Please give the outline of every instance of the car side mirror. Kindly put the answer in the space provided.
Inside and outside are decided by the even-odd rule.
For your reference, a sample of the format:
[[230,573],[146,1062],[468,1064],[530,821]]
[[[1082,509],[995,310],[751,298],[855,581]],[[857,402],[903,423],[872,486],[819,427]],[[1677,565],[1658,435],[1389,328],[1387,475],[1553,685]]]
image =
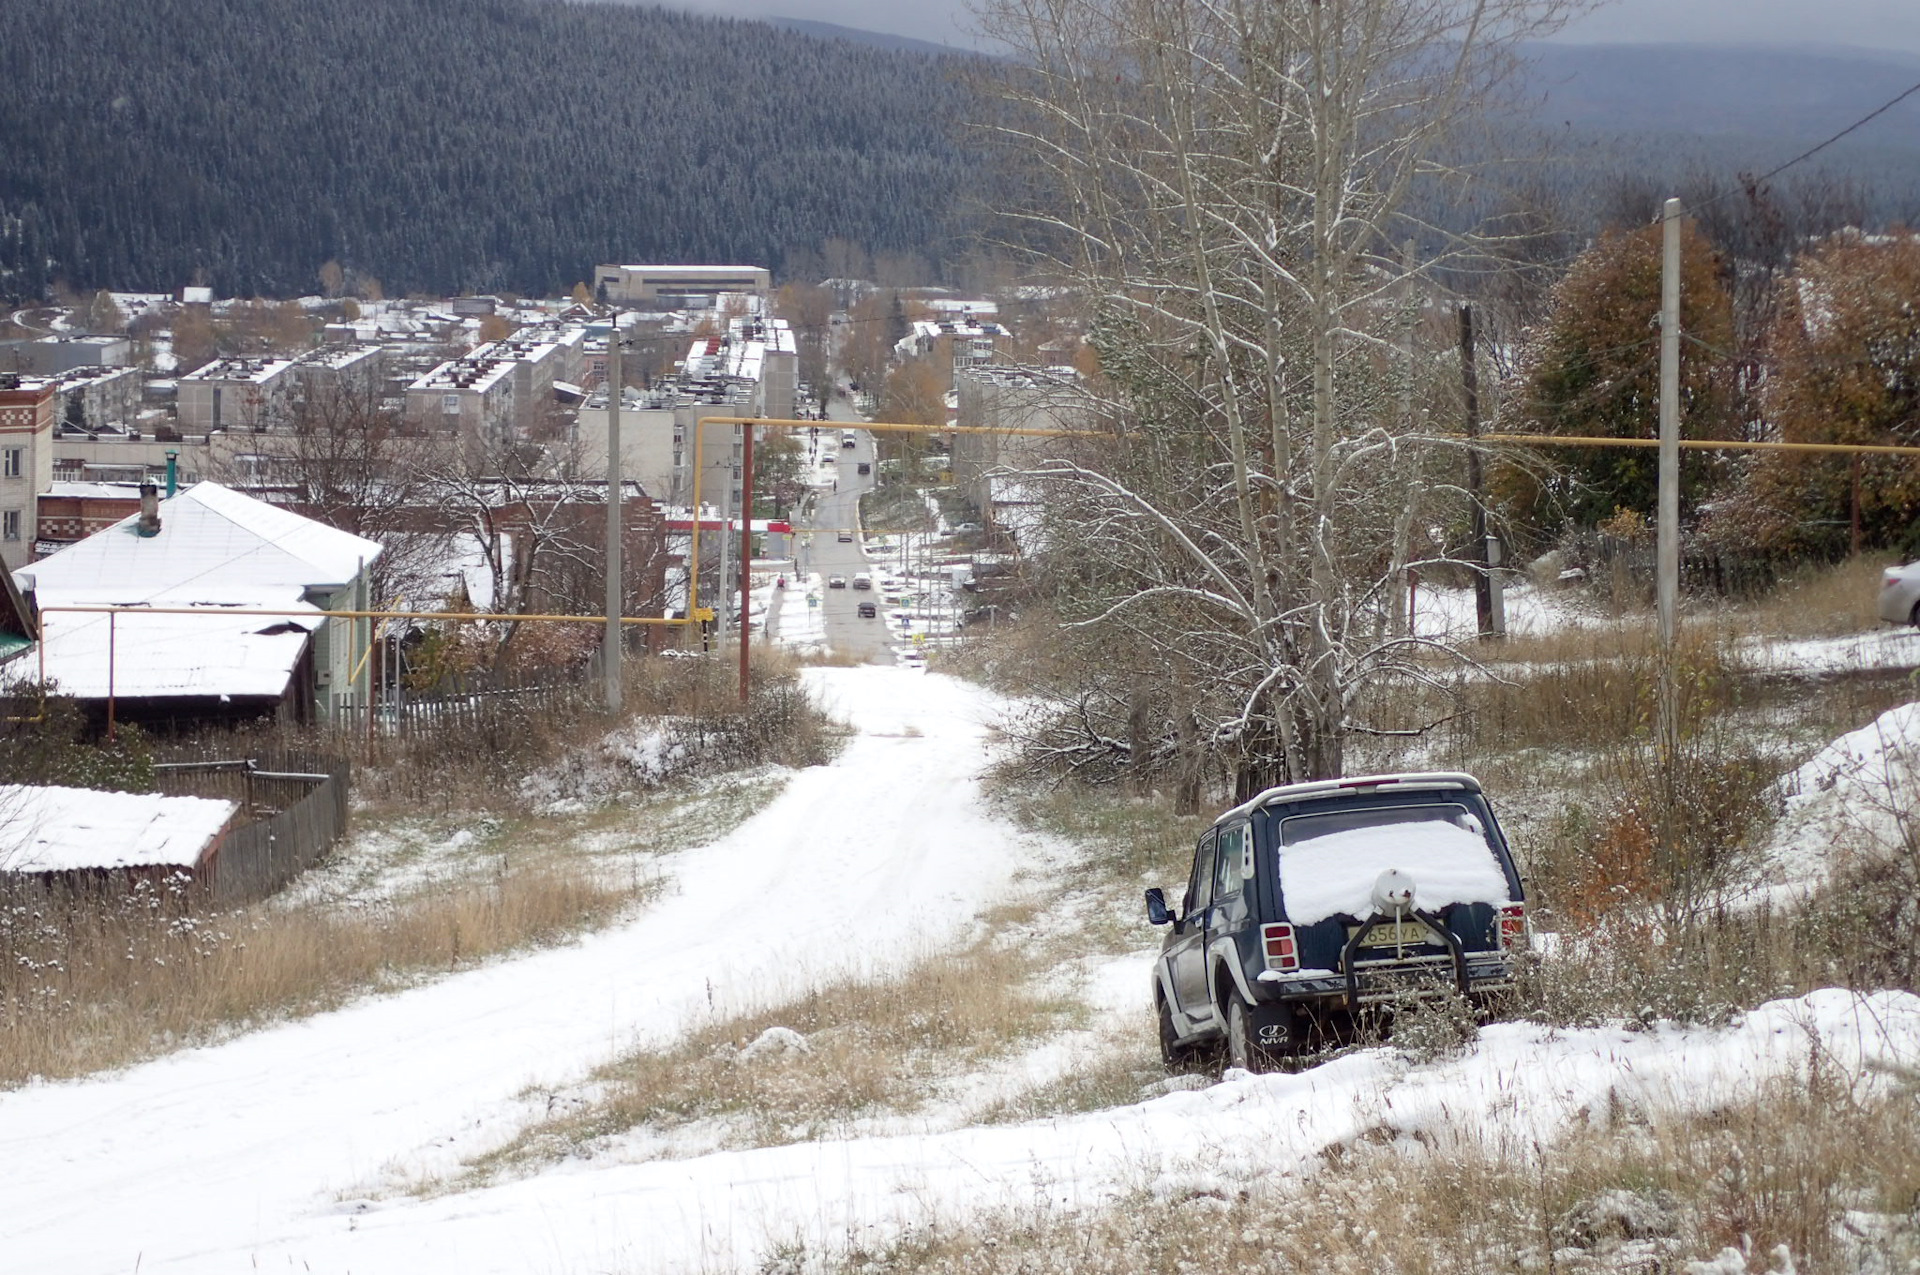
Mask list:
[[1144,891],[1148,918],[1151,924],[1157,926],[1172,923],[1175,918],[1166,906],[1165,898],[1162,890],[1157,887]]

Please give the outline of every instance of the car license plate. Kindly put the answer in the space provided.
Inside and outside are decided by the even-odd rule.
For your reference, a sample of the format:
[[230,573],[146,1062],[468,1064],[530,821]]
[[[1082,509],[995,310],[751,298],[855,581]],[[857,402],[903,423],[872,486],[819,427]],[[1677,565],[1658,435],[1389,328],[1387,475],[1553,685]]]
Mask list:
[[[1395,922],[1384,922],[1372,928],[1362,941],[1362,946],[1417,946],[1437,943],[1441,941],[1426,924],[1417,920],[1403,920]],[[1358,931],[1359,927],[1352,927],[1349,931],[1349,938]]]

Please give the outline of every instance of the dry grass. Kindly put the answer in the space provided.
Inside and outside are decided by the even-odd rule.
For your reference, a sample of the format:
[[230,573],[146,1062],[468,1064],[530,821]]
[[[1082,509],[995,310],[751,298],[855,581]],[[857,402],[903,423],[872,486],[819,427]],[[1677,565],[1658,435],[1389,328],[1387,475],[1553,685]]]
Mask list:
[[[963,1074],[1074,1021],[1076,1004],[1035,982],[1048,965],[1048,955],[1026,944],[983,941],[953,953],[929,956],[884,981],[839,983],[815,989],[798,1000],[711,1022],[664,1048],[639,1051],[603,1067],[574,1092],[532,1095],[548,1112],[511,1142],[470,1165],[466,1186],[551,1162],[634,1132],[657,1138],[664,1152],[775,1145],[844,1133],[856,1121],[913,1112],[925,1106],[939,1082]],[[707,1126],[701,1136],[676,1146],[663,1137],[696,1124]]]
[[1732,1247],[1751,1254],[1753,1271],[1790,1269],[1776,1254],[1783,1247],[1801,1272],[1910,1269],[1920,1258],[1920,1220],[1912,1209],[1920,1187],[1920,1109],[1912,1081],[1853,1093],[1816,1071],[1813,1083],[1782,1083],[1755,1099],[1693,1114],[1672,1115],[1621,1108],[1542,1147],[1503,1145],[1471,1130],[1420,1131],[1410,1138],[1385,1128],[1329,1151],[1302,1176],[1233,1181],[1196,1173],[1185,1187],[1163,1178],[1104,1208],[1068,1214],[1046,1209],[911,1228],[893,1243],[826,1256],[825,1268],[846,1274],[1129,1275],[1178,1271],[1303,1271],[1434,1275],[1466,1271],[1673,1272]]
[[544,944],[605,922],[648,891],[645,883],[614,884],[587,870],[533,860],[388,906],[342,915],[315,909],[289,913],[266,904],[220,913],[190,910],[162,888],[73,897],[26,887],[0,901],[0,954],[7,964],[0,977],[0,1087],[12,1088],[33,1077],[66,1078],[117,1066],[276,1020],[330,1009],[370,990],[405,986],[423,977],[462,968],[503,952]]
[[[520,779],[604,730],[604,721],[557,705],[503,712],[482,731],[429,732],[406,740],[376,740],[374,764],[358,769],[358,833],[276,900],[219,912],[163,883],[65,894],[26,884],[0,897],[0,1089],[39,1077],[74,1077],[297,1016],[607,924],[654,890],[643,857],[723,834],[772,799],[781,785],[766,775],[641,791],[568,817],[530,814],[520,795]],[[750,712],[740,713],[727,681],[724,713],[683,718],[705,764],[715,771],[825,759],[834,733],[799,691],[790,665],[771,666]],[[724,676],[709,661],[639,661],[628,684],[636,712],[681,711],[716,699]],[[266,737],[225,736],[168,743],[173,756],[243,756]]]
[[1841,636],[1881,627],[1876,609],[1882,570],[1899,560],[1887,554],[1862,554],[1832,566],[1810,566],[1783,580],[1774,590],[1758,600],[1733,606],[1725,622],[1735,631],[1781,638],[1809,638]]

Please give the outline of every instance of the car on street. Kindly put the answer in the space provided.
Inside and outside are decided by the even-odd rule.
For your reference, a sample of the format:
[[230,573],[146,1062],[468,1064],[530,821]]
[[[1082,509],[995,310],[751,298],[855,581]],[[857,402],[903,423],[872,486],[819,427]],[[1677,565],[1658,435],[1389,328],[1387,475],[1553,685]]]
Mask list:
[[831,575],[827,581],[829,589],[843,589],[847,587],[847,581],[846,577],[839,575]]
[[1883,571],[1877,613],[1881,619],[1891,623],[1920,625],[1920,561],[1887,568]]
[[875,602],[864,600],[857,604],[857,617],[862,618],[875,618],[877,614],[877,608]]
[[870,590],[873,584],[871,574],[863,572],[854,574],[851,583],[851,587],[856,590]]
[[851,543],[855,537],[849,532],[842,532],[838,533],[837,538],[837,543]]
[[872,467],[870,462],[859,462],[857,465],[857,473],[860,475],[867,475],[871,474]]
[[1224,1053],[1226,1064],[1260,1072],[1350,1040],[1363,1025],[1390,1031],[1394,1012],[1417,1003],[1457,999],[1484,1016],[1511,987],[1517,959],[1529,944],[1524,889],[1514,859],[1477,779],[1457,772],[1424,772],[1317,781],[1270,788],[1221,815],[1198,841],[1182,903],[1174,912],[1158,887],[1145,892],[1149,922],[1171,927],[1153,971],[1152,992],[1163,1059],[1172,1068]]
[[842,449],[851,449],[856,447],[857,443],[857,438],[853,433],[848,432],[842,434],[841,443]]

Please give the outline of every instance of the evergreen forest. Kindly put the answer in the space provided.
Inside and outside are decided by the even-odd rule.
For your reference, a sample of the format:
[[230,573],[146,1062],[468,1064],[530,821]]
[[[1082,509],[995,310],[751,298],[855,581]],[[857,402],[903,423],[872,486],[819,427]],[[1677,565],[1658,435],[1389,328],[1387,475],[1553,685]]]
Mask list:
[[964,161],[955,139],[965,100],[950,58],[823,39],[760,23],[696,17],[659,9],[543,0],[0,0],[0,79],[6,86],[5,144],[0,146],[0,297],[37,298],[55,285],[161,291],[200,281],[224,295],[290,295],[317,290],[320,267],[336,261],[347,280],[377,281],[387,293],[565,292],[601,261],[747,262],[777,268],[836,239],[871,253],[915,254],[936,266],[951,256]]

